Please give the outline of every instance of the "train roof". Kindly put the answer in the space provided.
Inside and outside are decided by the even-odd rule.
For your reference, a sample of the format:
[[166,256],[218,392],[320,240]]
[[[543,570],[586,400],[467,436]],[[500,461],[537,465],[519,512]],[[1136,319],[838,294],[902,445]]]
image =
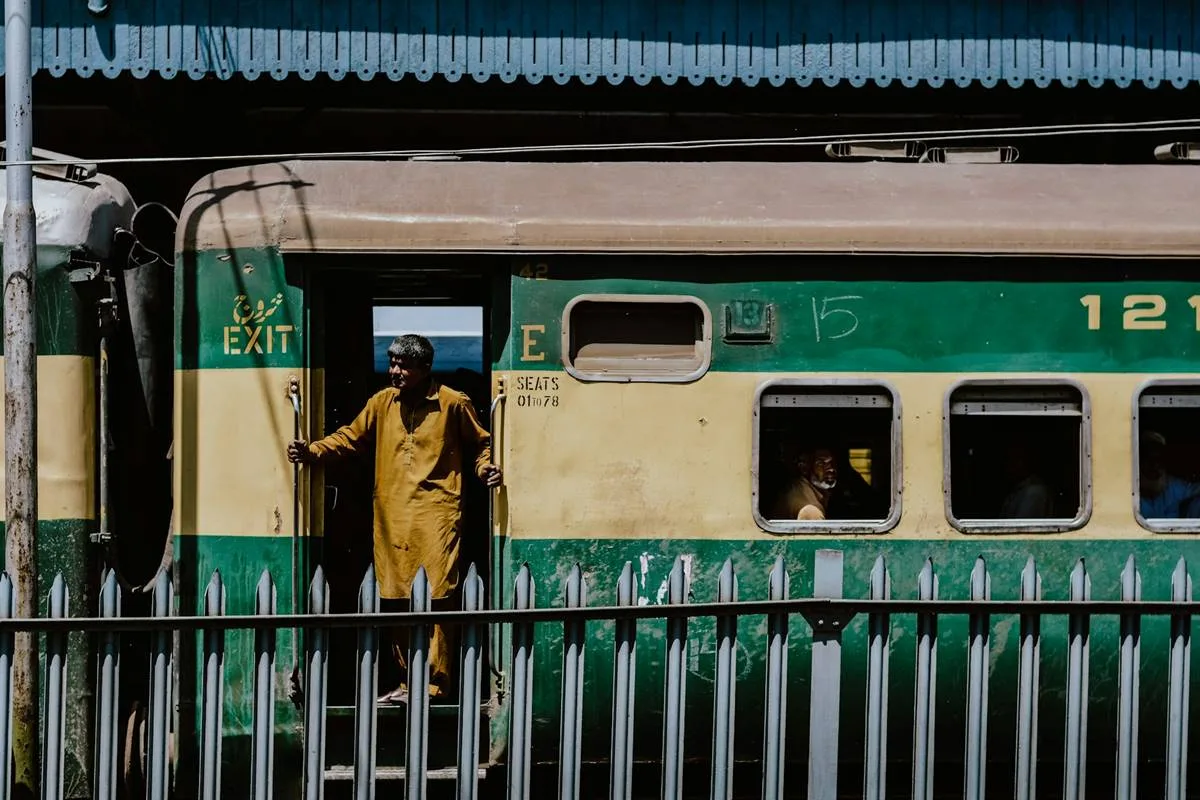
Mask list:
[[[107,256],[113,243],[114,227],[129,225],[136,208],[130,193],[122,183],[107,175],[97,174],[83,181],[46,177],[34,171],[33,184],[37,247],[85,247],[98,258]],[[4,169],[0,168],[0,215],[7,203],[7,188]]]
[[306,252],[627,252],[1003,254],[1085,256],[1195,257],[1200,254],[1200,231],[1195,210],[1197,172],[1185,165],[960,165],[905,163],[774,163],[752,162],[660,163],[559,163],[303,160],[221,170],[199,181],[189,193],[177,231],[178,251],[264,246]]

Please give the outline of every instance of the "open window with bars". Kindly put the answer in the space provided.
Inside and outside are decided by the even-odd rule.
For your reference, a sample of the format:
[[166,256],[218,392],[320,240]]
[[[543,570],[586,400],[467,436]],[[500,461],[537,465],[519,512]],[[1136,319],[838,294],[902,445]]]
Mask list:
[[877,533],[892,529],[900,517],[901,458],[900,403],[896,392],[883,382],[851,380],[783,380],[770,382],[759,388],[754,410],[752,503],[755,520],[766,531],[785,534],[826,532]]
[[961,382],[947,394],[944,415],[944,487],[947,519],[963,532],[1050,532],[1077,529],[1086,523],[1091,509],[1090,448],[1090,411],[1087,393],[1079,384],[1063,381],[997,381]]
[[1200,381],[1179,381],[1153,380],[1144,385],[1135,398],[1133,414],[1134,506],[1138,522],[1147,529],[1160,532],[1200,532]]

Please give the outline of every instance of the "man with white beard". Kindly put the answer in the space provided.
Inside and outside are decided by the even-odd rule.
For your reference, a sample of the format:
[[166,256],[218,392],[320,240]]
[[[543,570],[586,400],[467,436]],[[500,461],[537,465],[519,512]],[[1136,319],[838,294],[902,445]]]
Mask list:
[[838,481],[837,461],[832,451],[826,447],[811,447],[802,451],[797,460],[798,480],[779,498],[774,519],[825,520],[831,493]]

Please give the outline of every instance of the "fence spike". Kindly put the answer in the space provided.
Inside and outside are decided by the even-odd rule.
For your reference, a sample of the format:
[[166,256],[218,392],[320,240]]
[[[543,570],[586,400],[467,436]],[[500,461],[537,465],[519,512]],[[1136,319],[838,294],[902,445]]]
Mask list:
[[[110,632],[101,635],[98,656],[97,704],[96,708],[97,724],[96,758],[94,769],[95,796],[97,800],[115,800],[117,787],[118,697],[120,650],[118,633]],[[120,616],[121,592],[114,569],[109,568],[104,571],[99,600],[99,610],[101,618],[116,618]]]
[[[273,796],[274,739],[275,707],[274,703],[276,631],[272,628],[262,628],[255,631],[254,706],[252,744],[254,759],[252,767],[253,800],[271,800]],[[277,590],[269,571],[264,569],[256,588],[254,612],[256,616],[274,616],[277,612]]]
[[[768,631],[766,683],[766,701],[764,719],[763,800],[783,800],[785,754],[787,670],[789,622],[787,613],[774,613],[767,616]],[[784,559],[779,556],[769,574],[769,600],[787,600],[790,593],[790,579],[786,569]]]
[[[585,623],[580,620],[569,620],[564,623],[564,636],[561,720],[559,765],[560,771],[560,800],[578,800],[581,762],[583,693],[584,683]],[[567,608],[580,608],[586,606],[587,589],[580,564],[575,563],[570,571],[565,586],[565,603]]]
[[[718,616],[716,621],[717,633],[716,676],[714,691],[714,719],[713,770],[711,796],[712,800],[731,800],[733,788],[733,769],[736,689],[737,615]],[[738,598],[738,582],[731,557],[724,562],[718,578],[718,603],[735,603]]]
[[[513,624],[512,641],[513,687],[509,742],[511,761],[509,771],[508,800],[529,800],[531,758],[533,655],[533,624],[526,622]],[[518,570],[515,581],[515,608],[525,610],[534,608],[534,584],[528,563],[523,563]]]
[[[964,795],[967,800],[983,800],[986,782],[989,650],[990,644],[990,620],[987,612],[973,612],[969,618],[966,736],[967,754],[964,772]],[[991,581],[984,558],[979,556],[971,572],[971,600],[980,603],[990,600]]]
[[[460,701],[458,736],[458,800],[476,800],[478,796],[479,735],[481,705],[481,649],[482,631],[481,626],[469,622],[463,626],[461,638]],[[468,568],[463,585],[463,610],[469,612],[482,610],[484,606],[484,584],[473,562]]]
[[[623,619],[617,621],[615,627],[613,697],[610,772],[610,800],[631,800],[632,793],[633,737],[634,726],[636,621]],[[617,605],[631,608],[636,603],[635,580],[631,561],[626,561],[617,583]]]
[[[661,797],[665,800],[681,800],[686,687],[686,668],[685,651],[688,621],[686,617],[668,616],[667,621],[667,662],[665,680],[662,790]],[[676,557],[669,576],[669,604],[680,605],[686,603],[690,587],[683,557]]]
[[[937,616],[931,613],[917,615],[916,683],[915,690],[913,780],[912,797],[916,800],[933,800],[937,641]],[[918,576],[918,592],[920,601],[933,601],[938,599],[938,578],[931,558],[927,558]]]
[[[324,777],[326,746],[326,712],[328,661],[328,631],[323,628],[315,628],[308,631],[306,647],[307,655],[306,685],[304,695],[305,790],[307,800],[321,800],[324,796]],[[309,588],[309,615],[328,615],[330,590],[322,567],[318,564]]]
[[[1036,795],[1036,780],[1040,670],[1040,616],[1036,614],[1022,614],[1020,624],[1020,662],[1018,680],[1015,792],[1016,800],[1033,800]],[[1030,556],[1021,574],[1021,601],[1040,601],[1042,597],[1041,577],[1037,569],[1034,558]]]
[[[1121,614],[1118,724],[1117,733],[1117,797],[1124,800],[1136,797],[1139,721],[1140,641],[1140,616],[1135,613]],[[1136,602],[1141,600],[1141,577],[1134,557],[1131,553],[1121,574],[1121,598],[1123,602]]]
[[[222,795],[221,769],[224,690],[224,660],[225,630],[214,629],[204,632],[204,666],[202,696],[201,800],[216,800]],[[210,617],[224,616],[226,608],[226,592],[219,570],[214,570],[204,596],[204,615]]]
[[[841,671],[842,621],[831,616],[825,617],[818,613],[813,629],[811,657],[811,685],[808,787],[808,800],[835,800],[837,793]],[[832,550],[817,550],[814,561],[813,597],[841,599],[843,591],[843,553]]]
[[[44,800],[62,800],[64,795],[65,775],[64,762],[66,695],[68,661],[67,634],[63,632],[51,632],[46,635],[45,735],[43,746],[43,760],[42,787]],[[49,618],[59,619],[68,617],[69,593],[61,572],[55,575],[48,597]]]
[[[377,727],[378,656],[379,628],[365,627],[359,630],[358,647],[358,669],[356,679],[354,788],[354,800],[374,800]],[[367,568],[358,593],[358,613],[380,613],[380,599],[373,565]]]
[[[867,712],[867,726],[865,744],[864,800],[883,800],[886,792],[886,764],[888,705],[888,681],[890,650],[890,614],[870,614],[868,620],[868,669],[866,706]],[[875,600],[890,600],[890,580],[885,557],[881,555],[876,559],[870,575],[870,599]]]
[[[422,624],[410,627],[408,670],[409,687],[407,755],[405,779],[407,800],[425,800],[427,785],[430,662],[429,655],[431,637],[429,625]],[[425,568],[420,566],[411,586],[411,612],[416,613],[428,613],[431,609],[431,588]]]
[[[166,800],[169,792],[169,765],[168,761],[169,723],[173,707],[172,638],[170,629],[165,626],[154,634],[154,645],[152,655],[150,704],[148,717],[149,739],[147,776],[149,800]],[[165,619],[173,614],[174,590],[169,573],[164,570],[159,572],[155,582],[154,593],[153,616]]]
[[[1069,615],[1068,630],[1068,662],[1064,754],[1064,800],[1083,800],[1086,796],[1086,762],[1088,701],[1090,618],[1086,612]],[[1070,599],[1075,602],[1087,602],[1091,596],[1091,582],[1083,559],[1079,559],[1070,576]]]
[[[1190,636],[1192,620],[1190,614],[1178,614],[1171,617],[1170,662],[1169,685],[1168,691],[1169,705],[1167,717],[1168,733],[1166,768],[1166,800],[1182,800],[1186,797],[1191,660],[1190,655]],[[1176,603],[1192,602],[1192,585],[1185,558],[1181,557],[1172,575],[1172,601]]]

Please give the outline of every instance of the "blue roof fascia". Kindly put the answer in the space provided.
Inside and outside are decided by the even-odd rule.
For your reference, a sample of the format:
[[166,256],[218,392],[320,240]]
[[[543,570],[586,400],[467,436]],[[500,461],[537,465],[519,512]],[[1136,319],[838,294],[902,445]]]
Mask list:
[[1172,84],[1181,88],[1200,78],[1200,0],[1038,0],[1032,3],[991,0],[686,0],[593,1],[525,0],[154,0],[112,0],[103,14],[90,13],[87,0],[43,0],[34,4],[34,69],[52,74],[217,77],[379,78],[428,80],[434,77],[595,83],[648,82],[811,84],[993,85]]

